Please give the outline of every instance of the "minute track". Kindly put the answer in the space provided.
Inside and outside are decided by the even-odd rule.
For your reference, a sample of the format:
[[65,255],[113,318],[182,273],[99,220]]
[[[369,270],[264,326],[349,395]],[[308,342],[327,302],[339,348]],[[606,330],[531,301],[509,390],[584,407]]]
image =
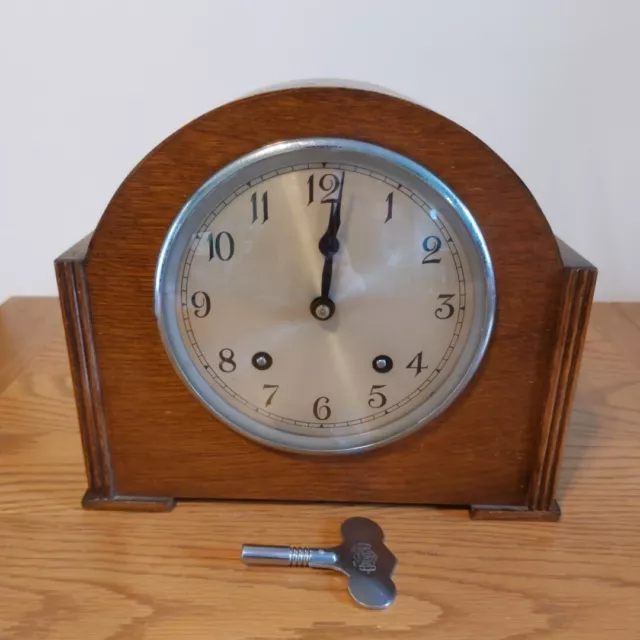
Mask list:
[[[217,217],[237,198],[250,189],[244,184],[214,208],[202,223],[194,239],[184,262],[181,293],[184,323],[194,356],[201,363],[209,378],[227,394],[247,408],[258,414],[283,423],[311,429],[337,428],[361,425],[393,413],[421,394],[425,393],[424,401],[430,397],[425,391],[434,382],[453,354],[464,322],[465,281],[464,274],[457,247],[445,224],[429,204],[401,183],[392,180],[388,177],[360,166],[338,163],[327,163],[326,169],[331,169],[362,174],[389,185],[410,198],[427,214],[437,227],[448,247],[458,273],[459,290],[458,297],[461,306],[451,333],[451,339],[444,349],[441,357],[435,366],[429,367],[430,371],[425,380],[409,394],[386,407],[384,411],[370,412],[360,418],[351,420],[319,421],[297,419],[264,409],[238,393],[217,374],[204,355],[203,350],[195,338],[191,321],[189,304],[185,301],[189,280],[188,274],[198,248],[206,237]],[[288,166],[259,176],[249,182],[251,189],[279,175],[319,168],[319,163],[309,163]],[[282,387],[279,393],[286,394],[286,389]]]

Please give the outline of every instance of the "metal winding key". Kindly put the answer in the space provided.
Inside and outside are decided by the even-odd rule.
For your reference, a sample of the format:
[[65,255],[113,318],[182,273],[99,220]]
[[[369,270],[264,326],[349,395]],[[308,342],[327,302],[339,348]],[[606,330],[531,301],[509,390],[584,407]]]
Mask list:
[[349,576],[348,590],[355,601],[364,607],[376,609],[387,608],[396,598],[396,588],[391,578],[398,560],[384,544],[384,534],[379,525],[369,519],[361,517],[346,519],[341,528],[343,542],[336,547],[323,549],[276,546],[265,546],[243,545],[241,556],[243,562],[248,565],[306,566],[321,569],[333,569]]

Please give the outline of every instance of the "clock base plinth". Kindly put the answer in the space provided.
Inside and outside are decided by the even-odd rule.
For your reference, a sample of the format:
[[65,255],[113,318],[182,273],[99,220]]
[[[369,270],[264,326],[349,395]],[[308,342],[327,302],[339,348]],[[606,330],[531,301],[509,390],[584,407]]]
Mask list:
[[103,496],[87,491],[84,495],[82,501],[82,508],[89,510],[109,510],[130,511],[153,512],[167,512],[172,510],[175,505],[175,499],[163,497],[147,497],[119,495],[109,496]]
[[501,506],[489,505],[470,505],[469,510],[470,519],[476,520],[526,521],[559,522],[561,515],[561,511],[558,503],[554,501],[549,510],[533,510],[526,507]]

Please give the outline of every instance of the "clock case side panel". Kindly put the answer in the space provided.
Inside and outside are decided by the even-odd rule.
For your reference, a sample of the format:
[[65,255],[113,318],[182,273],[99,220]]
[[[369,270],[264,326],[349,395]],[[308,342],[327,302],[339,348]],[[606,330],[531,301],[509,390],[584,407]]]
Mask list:
[[555,495],[566,432],[570,422],[571,412],[594,294],[597,277],[597,268],[560,239],[556,238],[564,266],[562,298],[552,357],[544,415],[540,430],[537,452],[529,489],[527,505],[520,507],[488,505],[475,505],[470,508],[470,514],[473,519],[493,520],[529,520],[558,521],[561,514],[560,508],[555,499]]
[[529,508],[533,510],[548,510],[552,508],[566,432],[570,422],[571,413],[594,295],[597,277],[597,268],[558,238],[558,243],[564,265],[563,297],[559,317],[544,420],[541,431],[536,466],[530,489]]
[[75,400],[85,465],[88,487],[82,499],[82,507],[89,509],[129,509],[153,511],[164,511],[173,507],[173,499],[120,496],[116,492],[110,454],[109,443],[100,385],[100,373],[95,347],[85,263],[91,239],[93,234],[89,234],[58,257],[54,264]]

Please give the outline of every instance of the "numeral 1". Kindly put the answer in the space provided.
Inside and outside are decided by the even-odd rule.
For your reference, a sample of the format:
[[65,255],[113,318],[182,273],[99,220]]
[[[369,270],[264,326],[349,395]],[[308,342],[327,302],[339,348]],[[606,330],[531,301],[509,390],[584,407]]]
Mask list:
[[387,214],[386,218],[384,222],[385,223],[392,219],[393,207],[393,196],[394,196],[393,192],[390,192],[387,197],[386,200],[388,206],[387,210]]

